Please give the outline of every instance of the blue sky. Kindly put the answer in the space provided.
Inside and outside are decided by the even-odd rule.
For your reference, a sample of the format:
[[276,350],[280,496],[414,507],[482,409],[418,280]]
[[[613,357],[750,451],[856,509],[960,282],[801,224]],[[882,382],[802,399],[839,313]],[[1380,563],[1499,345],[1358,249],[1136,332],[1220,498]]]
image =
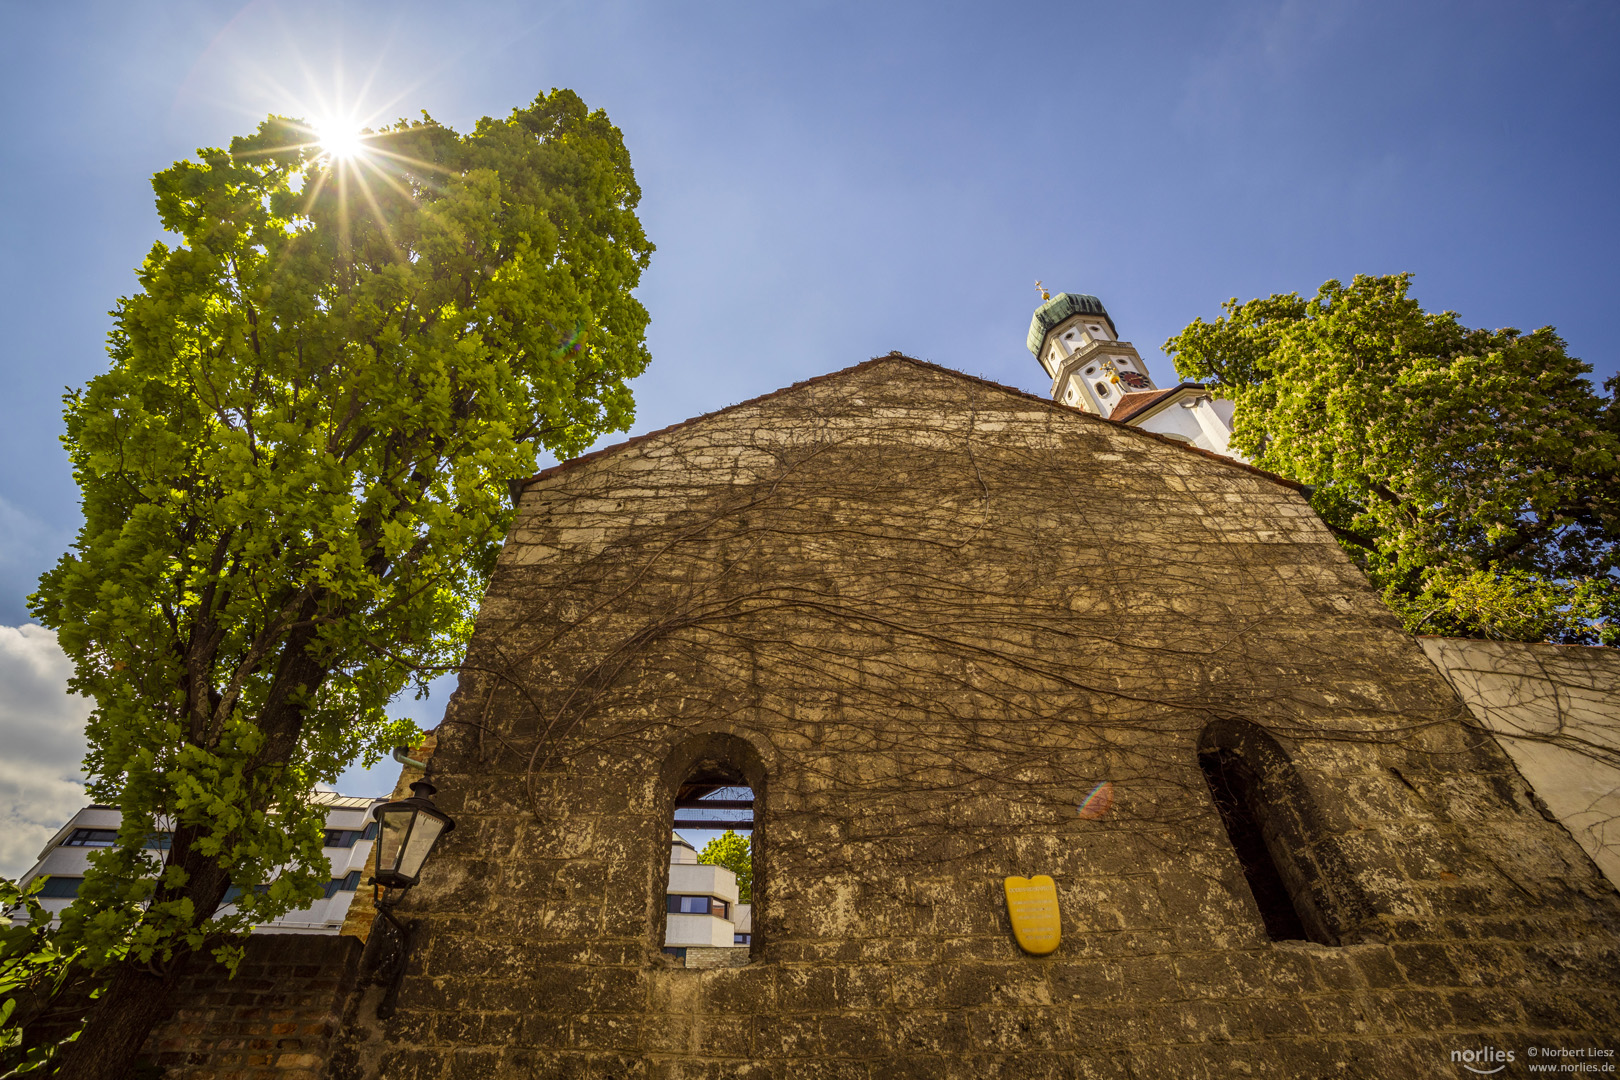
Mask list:
[[[1213,317],[1224,298],[1313,290],[1327,278],[1410,270],[1426,307],[1455,309],[1470,326],[1555,326],[1603,378],[1617,371],[1620,114],[1620,6],[1605,2],[1176,2],[1121,4],[462,2],[256,0],[249,3],[2,2],[0,25],[7,49],[0,237],[0,629],[28,622],[24,598],[77,528],[76,495],[60,445],[59,394],[103,370],[107,314],[158,232],[147,179],[175,159],[250,129],[267,111],[307,115],[338,102],[387,119],[425,111],[458,129],[568,85],[622,127],[644,191],[642,219],[658,250],[639,294],[651,313],[652,369],[637,383],[638,431],[672,422],[894,349],[1038,392],[1046,387],[1023,342],[1039,278],[1056,289],[1097,293],[1163,381],[1172,374],[1156,347],[1195,316]],[[430,725],[444,702],[439,695],[414,711]]]

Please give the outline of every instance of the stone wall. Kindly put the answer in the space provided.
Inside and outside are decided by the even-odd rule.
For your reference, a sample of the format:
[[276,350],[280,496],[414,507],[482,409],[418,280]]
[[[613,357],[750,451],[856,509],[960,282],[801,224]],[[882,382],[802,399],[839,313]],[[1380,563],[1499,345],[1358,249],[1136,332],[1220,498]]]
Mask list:
[[1494,734],[1537,795],[1616,886],[1620,886],[1620,649],[1428,637],[1419,639],[1424,651],[1454,686],[1475,717]]
[[[1615,1042],[1620,1025],[1620,902],[1584,852],[1537,810],[1503,752],[1477,725],[1291,487],[1246,468],[1007,389],[901,358],[887,357],[553,469],[530,484],[488,593],[432,766],[438,801],[458,822],[401,912],[419,926],[397,1014],[346,1059],[351,1075],[417,1080],[444,1077],[1392,1077],[1452,1075],[1453,1052]],[[711,971],[680,968],[660,953],[673,790],[693,775],[752,784],[758,817],[751,963]],[[1318,940],[1271,941],[1201,767],[1201,753],[1244,771],[1264,839]],[[1047,957],[1024,956],[1011,938],[1001,880],[1046,873],[1057,881],[1064,942]],[[1078,809],[1106,781],[1112,807]]]
[[226,968],[205,955],[192,957],[175,995],[179,1006],[171,1019],[150,1035],[141,1057],[157,1067],[165,1080],[314,1080],[323,1075],[332,1044],[356,987],[362,944],[348,935],[266,935],[251,936],[245,943],[245,955],[232,979]]

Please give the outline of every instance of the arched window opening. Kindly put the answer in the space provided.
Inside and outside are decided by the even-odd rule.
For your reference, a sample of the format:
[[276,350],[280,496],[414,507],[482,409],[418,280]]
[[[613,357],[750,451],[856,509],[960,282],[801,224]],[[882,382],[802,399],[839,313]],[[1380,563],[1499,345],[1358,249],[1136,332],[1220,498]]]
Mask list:
[[1199,755],[1199,763],[1264,924],[1268,937],[1275,941],[1308,939],[1304,924],[1268,846],[1254,807],[1254,784],[1236,755],[1222,750]]
[[1198,745],[1198,763],[1271,940],[1308,940],[1328,946],[1358,939],[1360,931],[1374,916],[1374,907],[1351,873],[1337,838],[1323,827],[1312,796],[1282,746],[1262,728],[1244,721],[1220,720],[1206,728]]
[[722,734],[697,738],[677,748],[664,772],[671,789],[669,859],[659,941],[663,952],[690,967],[738,966],[749,962],[759,943],[754,931],[761,882],[756,813],[762,802],[763,767],[754,748],[743,740]]

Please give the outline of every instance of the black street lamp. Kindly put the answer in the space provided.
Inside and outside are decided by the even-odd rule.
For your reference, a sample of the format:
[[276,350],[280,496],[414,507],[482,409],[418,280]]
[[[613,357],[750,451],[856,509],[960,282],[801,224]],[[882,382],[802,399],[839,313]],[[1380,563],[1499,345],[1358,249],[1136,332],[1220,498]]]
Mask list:
[[378,806],[372,813],[379,823],[379,834],[376,841],[377,860],[372,882],[382,888],[405,890],[417,883],[424,863],[440,836],[454,829],[454,821],[435,806],[430,797],[437,789],[424,779],[411,784],[412,797]]
[[[373,981],[388,986],[376,1013],[381,1020],[393,1016],[406,967],[412,927],[402,924],[392,911],[410,887],[418,883],[423,865],[440,837],[454,828],[454,821],[430,801],[437,789],[424,778],[411,784],[412,797],[376,806],[373,815],[379,823],[373,884],[376,910],[389,930],[387,946],[378,940],[378,949],[387,948],[386,956],[380,956],[374,968]],[[400,759],[416,766],[422,763]]]

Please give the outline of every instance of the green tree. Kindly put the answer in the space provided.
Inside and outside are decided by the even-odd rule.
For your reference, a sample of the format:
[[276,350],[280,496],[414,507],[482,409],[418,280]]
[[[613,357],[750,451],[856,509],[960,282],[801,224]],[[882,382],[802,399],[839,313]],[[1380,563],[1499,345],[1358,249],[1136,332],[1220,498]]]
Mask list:
[[1531,333],[1467,329],[1452,312],[1428,313],[1408,293],[1410,274],[1327,282],[1310,301],[1292,293],[1225,305],[1226,314],[1212,323],[1196,320],[1164,344],[1181,376],[1205,381],[1235,402],[1233,445],[1259,466],[1313,486],[1312,505],[1413,632],[1620,645],[1620,412],[1612,379],[1605,399],[1584,376],[1592,369],[1566,353],[1565,344],[1550,326]]
[[729,829],[719,836],[712,839],[706,844],[698,859],[700,863],[720,866],[731,870],[735,875],[739,893],[739,903],[751,904],[752,872],[751,838]]
[[[77,665],[71,688],[94,697],[87,762],[90,792],[124,813],[117,845],[99,854],[63,924],[64,938],[108,978],[107,993],[62,1067],[70,1077],[119,1077],[160,1016],[180,957],[317,898],[329,874],[312,786],[412,735],[414,727],[385,715],[391,697],[460,661],[476,606],[512,517],[508,481],[534,472],[540,447],[568,456],[633,419],[628,380],[646,367],[645,311],[631,295],[651,251],[634,210],[640,195],[619,130],[568,90],[556,90],[501,120],[485,118],[465,137],[426,118],[371,134],[361,156],[340,160],[322,152],[303,123],[270,117],[253,133],[155,175],[160,222],[180,243],[155,246],[139,273],[139,291],[114,310],[109,370],[66,398],[66,443],[82,494],[84,525],[71,552],[43,578],[31,605]],[[154,829],[173,828],[172,846],[158,868],[143,844]],[[216,914],[230,885],[245,888],[234,913]]]
[[[0,1069],[6,1078],[44,1071],[61,1047],[57,1044],[43,1043],[30,1046],[24,1043],[25,1029],[43,1018],[48,1018],[61,999],[76,990],[91,977],[79,960],[77,952],[64,952],[51,927],[51,916],[37,898],[47,878],[39,877],[24,888],[9,880],[0,878]],[[71,1042],[79,1033],[70,1031],[65,1041]]]

